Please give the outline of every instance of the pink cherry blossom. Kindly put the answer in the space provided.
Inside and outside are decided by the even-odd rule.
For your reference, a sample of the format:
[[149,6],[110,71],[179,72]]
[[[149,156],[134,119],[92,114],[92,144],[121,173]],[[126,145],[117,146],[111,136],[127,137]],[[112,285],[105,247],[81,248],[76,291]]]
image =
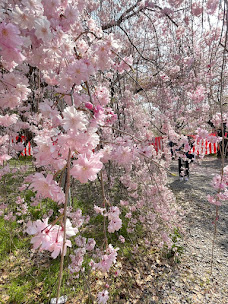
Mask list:
[[45,17],[41,17],[43,18],[36,19],[35,24],[35,34],[38,39],[42,39],[45,43],[45,41],[48,42],[53,38],[53,36],[50,29],[50,23]]
[[71,260],[71,264],[69,265],[69,269],[71,273],[75,273],[79,272],[82,268],[82,265],[84,260],[84,256],[86,253],[86,252],[85,248],[79,248],[73,251],[75,253],[70,255]]
[[[38,220],[34,222],[28,222],[26,232],[31,235],[35,235],[31,240],[34,249],[47,250],[51,252],[51,256],[55,259],[62,251],[63,245],[63,230],[61,226],[55,225],[53,226],[48,223],[49,218],[46,218],[44,221]],[[67,218],[66,227],[66,235],[69,237],[74,235],[78,232],[77,228],[73,228],[71,222]],[[67,239],[65,244],[64,251],[64,256],[66,253],[66,248],[72,246],[71,241]]]
[[[51,255],[53,259],[57,258],[58,255],[62,252],[63,244],[63,238],[59,236],[58,237],[56,241],[52,243],[52,245],[49,250],[50,251],[52,252]],[[64,249],[64,257],[66,254],[67,247],[71,247],[72,245],[71,246],[71,242],[70,240],[66,240],[66,241]]]
[[202,6],[200,6],[202,5],[196,2],[195,1],[192,5],[192,13],[194,16],[198,16],[202,14],[203,10]]
[[99,104],[103,106],[107,105],[110,101],[110,95],[109,90],[105,87],[98,87],[95,92],[95,97],[94,102],[95,100],[96,104]]
[[5,127],[9,127],[11,125],[16,123],[18,119],[18,116],[15,114],[10,115],[6,114],[5,116],[0,115],[0,125],[1,125]]
[[213,14],[217,8],[218,4],[219,3],[215,0],[208,0],[207,3],[207,10],[208,14]]
[[95,263],[94,266],[96,268],[102,271],[103,272],[108,272],[111,266],[116,263],[117,252],[119,248],[114,249],[112,245],[110,243],[109,246],[107,250],[106,249],[106,254],[105,254],[101,257],[101,261],[99,263]]
[[119,218],[116,218],[112,219],[109,223],[108,228],[108,232],[110,233],[114,233],[114,232],[119,230],[122,226],[122,220]]
[[35,222],[31,222],[30,220],[27,224],[27,227],[26,232],[31,235],[39,233],[43,230],[48,227],[48,219],[47,217],[44,221],[38,220]]
[[79,236],[76,237],[75,240],[76,245],[80,247],[85,247],[86,243],[86,238],[79,235]]
[[22,29],[32,29],[34,20],[34,16],[35,17],[28,8],[23,8],[23,11],[19,6],[15,6],[15,7],[11,14],[12,18],[14,22],[14,24],[16,24]]
[[77,111],[74,106],[72,106],[66,108],[63,113],[63,128],[66,130],[72,129],[75,133],[76,132],[79,130],[85,130],[86,128],[87,120],[85,115],[84,114],[84,113]]
[[125,238],[121,235],[120,234],[119,239],[121,242],[122,243],[126,242],[125,241]]
[[77,160],[73,162],[73,166],[71,170],[71,173],[74,178],[78,179],[81,183],[85,183],[89,181],[88,180],[92,181],[96,179],[97,177],[97,173],[101,170],[103,165],[101,161],[100,162],[101,155],[97,154],[92,154],[88,155],[79,155]]
[[68,67],[68,72],[70,76],[74,79],[74,83],[78,84],[77,85],[81,84],[82,81],[84,81],[88,80],[89,75],[88,71],[88,67],[87,66],[83,60],[79,60],[75,62]]
[[12,158],[10,155],[4,154],[5,155],[0,155],[0,164],[2,165],[4,161],[6,161]]
[[85,247],[86,250],[89,251],[90,251],[94,250],[95,244],[96,246],[96,241],[92,238],[88,238],[87,243]]
[[32,177],[32,182],[30,186],[30,188],[35,189],[33,190],[37,192],[37,195],[46,198],[51,198],[51,199],[60,203],[63,203],[65,199],[65,196],[63,191],[53,179],[53,176],[50,174],[46,175],[48,176],[46,177],[41,173],[35,173]]
[[103,290],[103,291],[98,293],[97,300],[98,300],[98,304],[106,304],[109,298],[109,292],[107,290]]
[[104,208],[99,207],[95,205],[94,204],[94,209],[97,214],[99,214],[103,215],[106,209]]
[[[167,183],[171,163],[170,150],[166,143],[171,140],[176,143],[175,149],[184,147],[179,156],[191,149],[186,134],[196,134],[196,146],[202,142],[218,144],[222,137],[209,135],[212,131],[207,122],[210,118],[217,130],[223,124],[228,126],[226,98],[218,98],[218,85],[221,81],[227,87],[226,79],[227,67],[221,63],[225,53],[224,7],[217,0],[197,1],[170,0],[166,1],[136,1],[132,9],[130,1],[58,0],[3,0],[0,6],[0,53],[1,61],[0,88],[0,164],[5,165],[0,170],[0,177],[27,175],[28,168],[22,167],[18,170],[12,170],[12,163],[7,165],[7,160],[20,154],[28,139],[32,147],[32,163],[42,171],[25,178],[19,190],[23,191],[13,204],[0,204],[1,214],[5,220],[19,220],[24,225],[24,219],[29,218],[28,212],[34,206],[45,206],[43,219],[28,223],[26,231],[31,237],[33,249],[48,251],[53,259],[72,246],[69,269],[72,275],[85,275],[88,263],[94,271],[107,273],[116,262],[118,249],[107,243],[111,236],[105,232],[117,234],[113,241],[124,243],[125,239],[119,232],[123,224],[121,214],[125,219],[127,232],[135,233],[138,222],[149,237],[143,240],[145,246],[173,246],[170,236],[175,228],[180,226],[181,212]],[[99,191],[104,185],[105,193],[99,196],[91,216],[103,218],[102,232],[103,238],[100,243],[86,234],[90,233],[90,218],[86,212],[75,208],[74,189],[67,189],[75,184],[71,177],[82,183],[89,183],[90,188]],[[215,194],[208,196],[208,202],[218,206],[228,198],[228,170],[225,166],[223,175],[214,175],[212,184]],[[98,294],[97,303],[106,303],[109,297],[105,273],[104,290]],[[57,204],[64,203],[68,193],[72,194],[72,205],[59,209]],[[23,201],[28,188],[36,193],[29,202]],[[52,209],[48,210],[43,199],[51,199]],[[24,142],[15,143],[18,135],[23,136]],[[70,182],[66,183],[65,173],[70,173]],[[78,183],[78,192],[87,187]],[[95,182],[101,169],[103,178]],[[63,250],[64,230],[66,231],[66,244]],[[140,254],[136,243],[133,254]],[[63,215],[68,217],[64,228]],[[69,240],[75,236],[75,243]],[[49,217],[53,218],[53,223],[49,222]],[[116,25],[121,28],[117,32]]]
[[23,43],[21,37],[19,36],[20,34],[18,27],[10,23],[6,24],[7,23],[3,22],[0,25],[0,45],[2,48],[13,49],[20,47],[22,44]]
[[212,205],[221,206],[222,205],[220,200],[214,196],[208,195],[207,194],[207,198],[210,204],[211,203]]
[[111,208],[110,206],[109,213],[108,211],[107,215],[110,221],[111,220],[119,217],[120,213],[120,211],[118,207],[116,206],[112,206]]

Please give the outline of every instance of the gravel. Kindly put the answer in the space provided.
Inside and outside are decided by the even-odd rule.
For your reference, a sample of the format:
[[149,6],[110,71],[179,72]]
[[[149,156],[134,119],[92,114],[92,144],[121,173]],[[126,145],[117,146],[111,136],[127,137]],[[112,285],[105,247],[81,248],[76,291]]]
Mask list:
[[[214,246],[214,255],[212,263],[212,247],[214,232],[215,211],[216,207],[209,204],[206,198],[207,194],[213,194],[215,191],[211,184],[213,176],[221,171],[221,160],[213,157],[208,157],[203,160],[201,164],[190,164],[190,177],[189,181],[179,181],[178,177],[169,176],[169,185],[177,197],[177,200],[185,211],[185,217],[184,222],[185,234],[181,242],[185,250],[181,260],[177,275],[174,279],[173,289],[164,290],[165,296],[163,299],[159,299],[158,303],[177,303],[228,304],[228,282],[227,278],[228,272],[228,239],[227,235],[228,229],[228,202],[225,202],[219,209],[219,219],[217,225],[217,231]],[[171,168],[171,172],[178,173],[177,162],[173,161]],[[227,159],[224,165],[228,165]],[[172,280],[173,273],[170,278]],[[212,265],[212,273],[211,270],[211,263]]]

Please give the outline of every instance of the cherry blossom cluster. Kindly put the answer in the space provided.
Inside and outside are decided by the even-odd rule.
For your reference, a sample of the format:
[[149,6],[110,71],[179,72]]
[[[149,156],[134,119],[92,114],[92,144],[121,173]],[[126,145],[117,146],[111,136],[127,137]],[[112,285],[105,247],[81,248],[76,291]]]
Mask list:
[[[40,251],[47,250],[51,252],[51,256],[55,259],[61,252],[63,248],[65,256],[67,247],[71,247],[72,245],[70,240],[66,239],[64,250],[63,247],[63,243],[64,239],[63,236],[64,232],[62,226],[49,224],[48,223],[49,217],[44,220],[38,220],[34,222],[28,221],[26,232],[30,235],[36,235],[30,240],[33,245],[33,249],[39,249]],[[66,225],[66,235],[69,237],[74,236],[78,232],[78,228],[73,228],[71,222],[67,218]]]
[[[178,221],[177,211],[178,207],[176,206],[174,197],[171,191],[165,185],[167,181],[167,173],[159,168],[167,168],[171,158],[169,150],[165,149],[163,153],[157,153],[153,147],[152,142],[154,135],[148,128],[148,114],[144,112],[142,108],[135,103],[134,98],[130,92],[126,92],[124,97],[122,103],[127,106],[123,108],[126,121],[125,130],[130,135],[123,135],[115,138],[114,142],[107,147],[103,152],[104,156],[102,159],[106,164],[108,160],[118,164],[118,169],[122,168],[120,180],[124,191],[124,195],[118,205],[118,207],[113,208],[113,214],[119,214],[121,209],[124,211],[127,222],[127,231],[131,234],[137,230],[137,225],[142,225],[149,235],[153,235],[153,241],[157,242],[161,246],[166,243],[169,247],[172,242],[169,236],[171,231]],[[96,212],[105,215],[105,211],[101,208],[95,207]],[[134,136],[130,137],[132,125],[132,121],[134,121]],[[109,221],[112,218],[112,206],[108,214]],[[110,134],[108,130],[102,135],[110,138]],[[111,233],[113,229],[111,220],[108,227]],[[188,143],[187,137],[183,136],[182,141]],[[106,181],[109,179],[107,175],[103,175]],[[115,224],[119,224],[117,228],[121,227],[119,220]],[[115,179],[113,179],[113,185],[115,185]],[[165,161],[160,159],[165,157]],[[182,142],[178,144],[182,145]]]
[[[25,59],[25,56],[21,53],[21,48],[23,44],[23,40],[19,33],[21,33],[19,28],[15,25],[14,24],[2,21],[0,25],[0,45],[1,49],[0,53],[3,59],[3,64],[5,61],[5,67],[9,69],[14,67],[18,64],[22,63]],[[10,60],[13,63],[9,64]]]
[[110,243],[107,248],[104,252],[104,255],[102,252],[99,254],[98,255],[100,261],[97,263],[92,260],[90,261],[90,265],[94,270],[96,269],[104,273],[110,272],[109,271],[112,265],[116,263],[117,255],[117,251],[119,250],[118,246],[117,248],[114,248]]
[[59,203],[63,203],[65,198],[64,192],[63,191],[53,179],[53,175],[48,174],[46,178],[42,173],[36,173],[32,176],[31,181],[30,188],[37,192],[37,196],[39,199],[40,195],[43,198],[49,198]]
[[84,267],[82,267],[84,259],[84,256],[88,250],[89,252],[94,250],[96,243],[96,241],[92,238],[90,238],[86,239],[86,238],[79,235],[75,238],[75,242],[78,247],[75,251],[74,249],[74,254],[71,254],[70,256],[71,260],[71,264],[69,265],[69,269],[71,273],[78,273],[85,270]]
[[[27,78],[19,73],[15,73],[11,72],[12,73],[7,73],[2,75],[0,78],[0,106],[3,110],[8,108],[13,109],[23,104],[23,101],[26,101],[31,91],[28,87],[29,86]],[[15,115],[11,115],[8,123],[12,124],[17,122],[16,117],[18,117],[14,114]]]
[[223,170],[223,174],[221,175],[216,174],[213,178],[212,185],[216,192],[214,195],[208,195],[207,198],[209,202],[210,203],[214,205],[221,206],[222,204],[222,202],[224,202],[228,200],[228,166],[225,166]]
[[115,231],[119,231],[122,226],[122,221],[119,216],[120,216],[121,211],[120,210],[117,206],[111,206],[107,212],[105,208],[101,208],[95,205],[94,208],[95,212],[98,214],[100,214],[106,217],[108,217],[109,222],[108,225],[108,232],[110,233],[114,233]]

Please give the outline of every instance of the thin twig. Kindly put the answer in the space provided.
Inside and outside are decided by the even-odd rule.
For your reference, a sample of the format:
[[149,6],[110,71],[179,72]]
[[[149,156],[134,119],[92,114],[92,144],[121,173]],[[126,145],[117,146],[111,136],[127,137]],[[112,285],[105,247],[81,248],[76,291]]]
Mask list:
[[[103,174],[101,169],[100,173],[100,177],[101,189],[103,201],[103,207],[106,208],[106,203],[108,202],[105,195],[104,183],[103,178]],[[106,218],[104,215],[103,219],[104,217],[103,227],[105,242],[106,248],[106,250],[108,246],[108,242],[106,230]]]
[[[114,20],[107,24],[102,26],[102,29],[103,31],[119,25],[126,20],[138,14],[141,10],[146,9],[143,7],[140,8],[136,11],[133,10],[138,6],[138,5],[140,1],[141,0],[137,0],[137,2],[129,8],[120,16],[118,20]],[[130,14],[129,14],[132,10],[133,12]]]
[[60,291],[62,280],[63,271],[64,255],[66,243],[66,231],[67,207],[69,197],[70,181],[70,167],[71,155],[71,151],[70,148],[68,153],[67,168],[67,173],[66,184],[65,197],[64,212],[63,214],[64,218],[63,223],[64,227],[63,245],[62,248],[60,265],[59,280],[58,284],[57,295],[56,304],[58,304],[58,300],[60,296]]
[[82,35],[87,34],[92,34],[96,39],[100,40],[102,38],[100,37],[99,37],[94,33],[91,31],[85,31],[81,33],[75,38],[74,42],[75,41],[76,42]]

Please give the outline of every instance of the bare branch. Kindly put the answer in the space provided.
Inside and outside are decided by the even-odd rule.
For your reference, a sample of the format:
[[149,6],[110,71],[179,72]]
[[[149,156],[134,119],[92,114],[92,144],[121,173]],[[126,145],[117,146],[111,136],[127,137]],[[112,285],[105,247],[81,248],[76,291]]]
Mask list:
[[[164,12],[162,12],[176,27],[180,26],[170,17],[170,15],[162,10],[164,9],[159,6],[155,4],[154,3],[154,7],[159,9],[159,10]],[[154,11],[154,10],[147,7],[146,9],[150,11]]]
[[225,45],[223,45],[220,41],[219,45],[220,45],[224,48],[227,53],[228,51],[228,50]]
[[92,34],[96,39],[100,40],[102,38],[100,37],[99,37],[94,33],[91,31],[85,31],[81,33],[75,38],[74,42],[75,41],[76,42],[82,35],[87,34]]
[[140,56],[140,57],[146,61],[153,62],[155,65],[154,61],[153,61],[150,59],[143,56],[142,54],[135,45],[132,41],[125,29],[123,28],[119,25],[119,28],[124,32],[128,39],[130,43],[135,49]]
[[[143,7],[139,8],[137,11],[133,11],[138,5],[141,0],[137,0],[137,2],[123,13],[119,18],[118,20],[114,20],[107,24],[102,26],[102,29],[103,31],[113,27],[118,26],[124,21],[138,14],[141,10],[146,9]],[[133,12],[130,14],[129,14],[132,10]]]

